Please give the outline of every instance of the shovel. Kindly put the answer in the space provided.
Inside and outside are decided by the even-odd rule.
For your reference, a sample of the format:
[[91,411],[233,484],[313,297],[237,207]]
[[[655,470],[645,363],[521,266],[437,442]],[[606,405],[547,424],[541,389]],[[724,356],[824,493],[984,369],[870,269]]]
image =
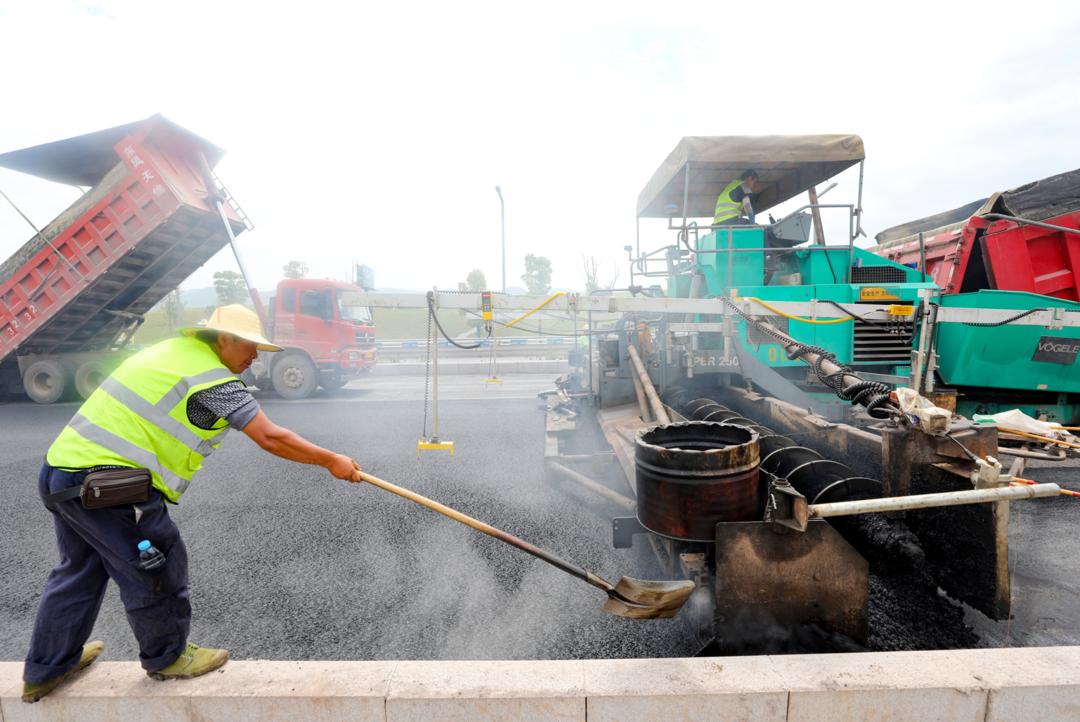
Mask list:
[[694,590],[695,584],[690,580],[668,581],[649,581],[623,577],[614,585],[594,573],[562,559],[519,538],[416,493],[363,472],[358,472],[360,479],[439,513],[528,553],[585,582],[604,591],[608,597],[603,606],[603,611],[623,617],[637,619],[670,618],[678,612]]

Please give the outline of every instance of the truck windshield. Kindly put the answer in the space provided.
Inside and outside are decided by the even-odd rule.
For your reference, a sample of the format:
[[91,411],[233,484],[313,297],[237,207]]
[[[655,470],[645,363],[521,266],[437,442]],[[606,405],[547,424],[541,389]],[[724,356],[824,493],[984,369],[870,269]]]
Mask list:
[[350,321],[356,323],[371,323],[372,319],[372,315],[370,307],[359,305],[355,294],[351,294],[346,291],[338,293],[338,305],[339,317],[343,320]]

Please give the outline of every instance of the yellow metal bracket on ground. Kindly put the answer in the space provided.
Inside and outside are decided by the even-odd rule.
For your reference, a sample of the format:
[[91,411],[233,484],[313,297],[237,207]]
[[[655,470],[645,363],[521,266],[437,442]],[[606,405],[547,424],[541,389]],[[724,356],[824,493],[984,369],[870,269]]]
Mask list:
[[454,441],[432,441],[420,439],[417,444],[417,457],[423,451],[449,451],[451,455],[454,455]]

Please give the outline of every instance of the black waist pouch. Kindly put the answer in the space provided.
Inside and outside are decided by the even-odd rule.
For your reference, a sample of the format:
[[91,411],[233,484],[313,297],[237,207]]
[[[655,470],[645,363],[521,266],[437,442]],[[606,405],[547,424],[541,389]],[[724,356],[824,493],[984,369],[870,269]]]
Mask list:
[[145,468],[116,468],[96,471],[87,474],[82,484],[43,497],[45,506],[49,507],[58,502],[80,497],[83,508],[93,509],[142,503],[149,499],[152,486],[151,473]]

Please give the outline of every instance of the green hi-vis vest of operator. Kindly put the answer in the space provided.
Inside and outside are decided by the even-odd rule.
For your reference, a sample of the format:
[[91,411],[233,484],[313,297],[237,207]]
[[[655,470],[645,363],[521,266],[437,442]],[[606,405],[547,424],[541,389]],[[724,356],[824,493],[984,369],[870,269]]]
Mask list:
[[178,337],[159,343],[132,356],[117,368],[87,400],[63,430],[47,452],[47,463],[52,467],[74,469],[112,465],[142,467],[151,471],[154,486],[171,502],[177,502],[204,461],[221,443],[229,427],[223,418],[211,430],[202,429],[189,422],[187,411],[188,401],[192,394],[230,380],[240,380],[229,371],[207,343],[192,337]]
[[756,171],[747,170],[737,179],[732,181],[726,185],[717,198],[714,214],[714,224],[720,224],[729,223],[745,215],[752,224],[754,220],[754,212],[750,202],[751,196],[756,190],[755,185],[758,177]]

